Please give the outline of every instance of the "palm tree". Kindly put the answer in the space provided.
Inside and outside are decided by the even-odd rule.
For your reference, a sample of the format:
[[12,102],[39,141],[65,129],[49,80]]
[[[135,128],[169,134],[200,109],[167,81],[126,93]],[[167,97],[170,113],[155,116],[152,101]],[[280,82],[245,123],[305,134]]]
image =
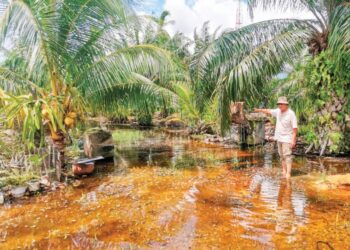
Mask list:
[[[164,92],[159,95],[161,102],[157,100],[150,98],[146,101],[144,100],[140,103],[130,98],[127,100],[123,100],[124,106],[128,106],[129,108],[138,110],[140,108],[147,107],[148,112],[145,110],[142,110],[150,115],[161,106],[162,110],[162,114],[165,116],[169,114],[169,108],[173,108],[174,104],[179,108],[178,104],[180,99],[183,99],[184,96],[182,91],[177,93],[177,91],[184,88],[184,82],[188,82],[187,72],[188,70],[187,63],[190,57],[189,47],[192,42],[189,38],[185,37],[182,33],[178,32],[171,36],[165,29],[166,25],[172,24],[172,21],[167,21],[167,17],[171,14],[167,11],[163,11],[158,19],[157,17],[146,15],[138,16],[129,20],[128,25],[125,29],[120,29],[118,35],[127,47],[142,44],[151,44],[168,51],[176,71],[176,75],[168,75],[170,78],[155,79],[153,78],[154,83],[156,83],[158,87],[162,88],[162,91],[155,91],[158,93]],[[112,97],[116,97],[117,93],[110,92],[102,94],[101,101],[107,100],[109,104]],[[186,86],[187,91],[190,91],[189,86]],[[175,86],[178,84],[182,85],[179,87]],[[174,103],[174,99],[177,99],[176,103]],[[170,99],[166,97],[171,97]]]
[[278,19],[254,23],[238,29],[224,32],[206,51],[197,64],[196,73],[200,78],[210,75],[217,80],[214,93],[220,99],[218,110],[220,114],[221,132],[226,131],[230,125],[229,118],[229,101],[243,99],[247,100],[259,96],[260,91],[271,78],[283,70],[286,64],[292,65],[301,58],[303,53],[307,47],[312,55],[316,55],[328,48],[333,51],[334,58],[345,58],[341,55],[346,54],[349,59],[350,23],[350,5],[348,1],[334,0],[301,0],[291,1],[269,0],[248,0],[248,5],[252,13],[257,6],[261,5],[265,8],[278,7],[282,9],[307,10],[314,14],[315,18],[310,20],[296,19]]
[[6,0],[1,2],[6,8],[3,13],[0,25],[0,45],[11,51],[15,51],[20,59],[15,61],[21,67],[11,67],[12,63],[5,64],[0,67],[0,98],[1,112],[9,123],[23,128],[23,138],[32,141],[39,133],[43,137],[48,131],[51,136],[52,142],[59,152],[58,168],[62,167],[64,163],[64,155],[63,151],[66,141],[68,130],[76,124],[77,119],[83,115],[87,107],[96,106],[110,110],[113,103],[102,102],[100,97],[107,92],[119,93],[113,97],[114,103],[119,96],[128,99],[129,95],[140,102],[148,97],[155,99],[159,98],[159,91],[164,91],[152,81],[169,75],[172,66],[169,54],[164,50],[152,45],[134,45],[126,46],[124,41],[117,35],[120,30],[128,26],[128,20],[130,16],[134,16],[130,7],[122,0],[65,0],[59,1],[35,0],[12,0],[8,5]]
[[206,71],[210,74],[202,75],[198,75],[198,67],[202,66],[200,64],[208,51],[215,42],[217,38],[220,27],[216,28],[212,34],[210,31],[209,22],[205,22],[202,26],[200,31],[198,32],[196,28],[194,31],[194,52],[190,59],[190,72],[192,84],[195,92],[200,94],[196,94],[196,104],[200,112],[203,112],[206,107],[210,101],[214,92],[216,84],[216,76],[213,77],[210,71]]

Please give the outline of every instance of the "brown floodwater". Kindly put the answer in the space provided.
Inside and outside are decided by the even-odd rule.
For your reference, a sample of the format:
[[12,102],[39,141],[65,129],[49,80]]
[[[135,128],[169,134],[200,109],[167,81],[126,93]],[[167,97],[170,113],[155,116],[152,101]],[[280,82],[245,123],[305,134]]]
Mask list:
[[296,158],[293,167],[293,177],[290,182],[280,179],[280,168],[275,155],[265,154],[259,149],[242,150],[215,145],[209,145],[185,138],[171,136],[157,131],[143,131],[122,129],[115,132],[114,137],[118,146],[117,166],[105,168],[100,165],[98,173],[91,177],[82,179],[79,187],[70,186],[65,189],[20,201],[0,207],[0,249],[198,249],[350,249],[350,189],[323,191],[316,191],[304,182],[300,180],[300,176],[317,175],[321,172],[329,174],[350,172],[350,162],[314,159]]

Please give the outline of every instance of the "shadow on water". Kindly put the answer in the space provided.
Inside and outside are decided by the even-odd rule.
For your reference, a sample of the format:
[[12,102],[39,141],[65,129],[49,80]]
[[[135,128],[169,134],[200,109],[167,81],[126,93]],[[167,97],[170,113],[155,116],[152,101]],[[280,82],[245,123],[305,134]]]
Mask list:
[[[59,248],[82,249],[234,249],[316,249],[317,243],[321,241],[336,249],[342,249],[350,240],[350,199],[340,200],[326,194],[316,193],[310,190],[295,179],[288,181],[280,179],[280,169],[276,156],[262,153],[256,150],[241,150],[206,144],[183,137],[174,136],[160,131],[144,130],[117,129],[113,136],[117,146],[117,168],[112,165],[90,178],[84,179],[79,187],[70,187],[64,190],[33,198],[0,208],[0,249],[55,249]],[[304,175],[317,171],[329,173],[349,173],[349,163],[320,162],[316,159],[296,158],[293,167],[293,176]]]

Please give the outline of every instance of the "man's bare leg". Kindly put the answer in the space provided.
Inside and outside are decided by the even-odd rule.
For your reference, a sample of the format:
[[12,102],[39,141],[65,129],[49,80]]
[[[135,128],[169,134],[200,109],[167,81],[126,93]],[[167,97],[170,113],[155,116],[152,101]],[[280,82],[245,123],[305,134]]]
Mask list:
[[286,171],[286,175],[285,175],[287,179],[290,179],[291,175],[292,161],[292,159],[287,159],[286,161],[285,159]]
[[284,159],[282,159],[281,163],[282,161],[282,178],[285,178],[286,176],[287,171],[286,160]]

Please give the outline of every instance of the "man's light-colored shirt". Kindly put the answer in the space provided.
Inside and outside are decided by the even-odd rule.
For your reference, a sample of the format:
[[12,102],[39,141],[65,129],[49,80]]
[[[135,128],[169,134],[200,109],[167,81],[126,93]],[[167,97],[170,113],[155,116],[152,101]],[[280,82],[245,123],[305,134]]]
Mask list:
[[276,119],[275,138],[275,140],[279,142],[292,143],[293,137],[293,130],[294,128],[298,128],[297,123],[297,119],[295,114],[293,110],[288,109],[288,110],[282,113],[280,109],[272,109],[271,112],[272,116],[277,118]]

